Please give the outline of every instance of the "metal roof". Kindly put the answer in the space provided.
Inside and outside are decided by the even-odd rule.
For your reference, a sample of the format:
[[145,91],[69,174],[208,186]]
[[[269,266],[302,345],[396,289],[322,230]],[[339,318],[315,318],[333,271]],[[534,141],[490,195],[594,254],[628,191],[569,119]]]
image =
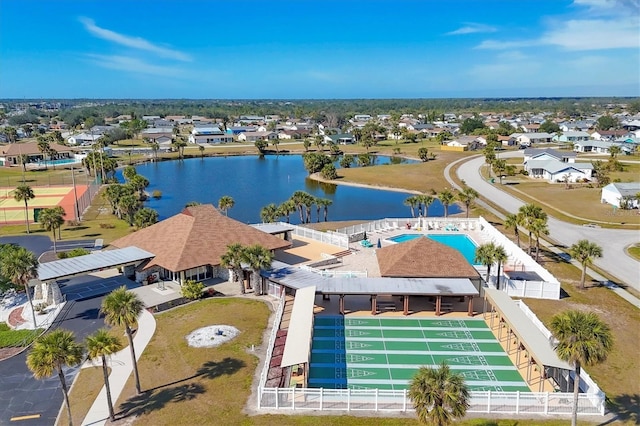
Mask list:
[[155,257],[155,255],[144,250],[132,246],[127,248],[95,252],[87,255],[70,258],[39,264],[38,269],[38,278],[42,281],[53,280],[75,276],[97,271],[135,263]]
[[263,276],[273,281],[291,288],[299,289],[311,286],[315,286],[318,292],[325,294],[344,294],[359,295],[386,294],[409,295],[438,295],[477,296],[479,292],[468,278],[374,278],[324,277],[314,272],[285,264],[281,262],[273,262],[272,270],[260,272]]
[[281,367],[286,367],[309,362],[309,356],[312,339],[312,334],[314,310],[316,288],[313,285],[296,291],[294,302],[289,323],[289,327],[286,341],[281,363]]
[[275,223],[264,223],[260,224],[251,224],[251,226],[257,229],[266,233],[273,234],[283,233],[289,231],[293,231],[294,229],[293,227]]
[[534,360],[538,363],[545,366],[569,370],[574,370],[567,362],[561,360],[557,355],[551,343],[537,327],[505,292],[490,288],[484,288],[485,296],[489,298],[491,302],[503,315],[506,322],[510,325],[512,330],[525,345]]

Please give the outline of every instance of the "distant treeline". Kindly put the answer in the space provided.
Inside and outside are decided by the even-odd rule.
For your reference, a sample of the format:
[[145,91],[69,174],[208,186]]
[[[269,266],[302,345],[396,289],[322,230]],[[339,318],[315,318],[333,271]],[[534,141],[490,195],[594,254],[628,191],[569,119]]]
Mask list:
[[[581,117],[596,113],[621,111],[624,105],[630,113],[636,113],[640,108],[640,98],[598,97],[594,98],[490,98],[468,99],[459,98],[425,99],[369,99],[243,100],[197,100],[193,99],[119,100],[78,99],[68,100],[0,100],[9,112],[15,104],[32,105],[23,116],[11,117],[12,121],[24,121],[24,116],[58,118],[73,127],[92,117],[97,125],[106,118],[127,114],[139,117],[146,115],[166,116],[170,115],[201,116],[229,121],[242,115],[278,115],[282,118],[310,118],[320,122],[328,122],[337,127],[356,114],[391,114],[394,118],[406,113],[437,118],[446,113],[469,113],[490,112],[509,114],[550,112],[570,117]],[[38,104],[55,103],[61,106],[59,111],[40,110]],[[17,122],[9,124],[22,124]]]

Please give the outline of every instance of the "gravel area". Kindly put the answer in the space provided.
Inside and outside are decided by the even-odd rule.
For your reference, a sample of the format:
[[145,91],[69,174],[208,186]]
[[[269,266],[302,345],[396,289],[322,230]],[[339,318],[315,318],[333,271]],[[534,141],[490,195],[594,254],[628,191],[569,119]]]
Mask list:
[[239,330],[234,327],[226,325],[211,325],[213,326],[204,327],[196,330],[186,336],[189,346],[196,347],[215,347],[231,340],[239,334]]

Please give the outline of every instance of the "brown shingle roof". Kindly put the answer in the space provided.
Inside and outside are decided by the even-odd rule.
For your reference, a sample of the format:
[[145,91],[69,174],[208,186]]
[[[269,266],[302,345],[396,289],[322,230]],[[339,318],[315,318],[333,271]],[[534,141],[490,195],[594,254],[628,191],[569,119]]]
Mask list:
[[[38,147],[38,142],[27,142],[25,143],[16,143],[5,146],[0,148],[0,153],[10,156],[26,154],[31,155],[38,154],[42,153],[41,152]],[[49,146],[57,152],[72,152],[75,150],[73,148],[56,143],[50,143]]]
[[223,215],[211,204],[186,207],[181,213],[114,241],[110,244],[119,248],[135,246],[155,254],[155,256],[144,269],[157,265],[175,272],[206,265],[220,265],[221,257],[226,251],[228,245],[232,243],[239,243],[243,245],[259,244],[270,250],[282,249],[290,246],[290,242],[259,230]]
[[468,262],[460,252],[453,248],[425,237],[421,237],[412,240],[378,249],[377,254],[381,277],[441,278],[477,278],[479,275],[475,268]]

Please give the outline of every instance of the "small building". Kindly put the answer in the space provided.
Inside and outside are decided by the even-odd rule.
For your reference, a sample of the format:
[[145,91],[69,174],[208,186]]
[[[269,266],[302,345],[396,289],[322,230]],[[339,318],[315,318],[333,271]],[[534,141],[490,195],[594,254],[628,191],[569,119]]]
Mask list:
[[[37,142],[30,142],[26,143],[16,143],[0,147],[0,166],[10,167],[22,165],[21,156],[26,156],[25,160],[25,164],[41,162],[45,160],[45,155],[39,150]],[[48,144],[54,153],[46,156],[49,159],[73,159],[75,152],[74,148],[54,143]]]
[[238,141],[255,142],[260,140],[264,141],[268,141],[278,139],[278,134],[274,132],[266,131],[261,132],[257,131],[255,132],[243,132],[238,135]]
[[556,159],[533,159],[526,162],[524,166],[530,177],[547,180],[549,182],[577,182],[587,180],[591,180],[593,172],[593,165],[590,163],[568,163],[560,161]]
[[629,209],[634,208],[639,208],[640,202],[638,196],[640,193],[640,182],[636,182],[624,183],[618,182],[616,183],[611,183],[602,188],[601,197],[601,202],[606,203],[619,208],[625,208]]
[[477,136],[460,136],[454,140],[447,142],[446,145],[442,146],[441,149],[447,151],[469,151],[479,149],[480,143]]
[[332,143],[340,145],[354,144],[355,142],[355,138],[352,134],[348,133],[345,133],[341,134],[337,134],[326,136],[325,137],[325,143]]

